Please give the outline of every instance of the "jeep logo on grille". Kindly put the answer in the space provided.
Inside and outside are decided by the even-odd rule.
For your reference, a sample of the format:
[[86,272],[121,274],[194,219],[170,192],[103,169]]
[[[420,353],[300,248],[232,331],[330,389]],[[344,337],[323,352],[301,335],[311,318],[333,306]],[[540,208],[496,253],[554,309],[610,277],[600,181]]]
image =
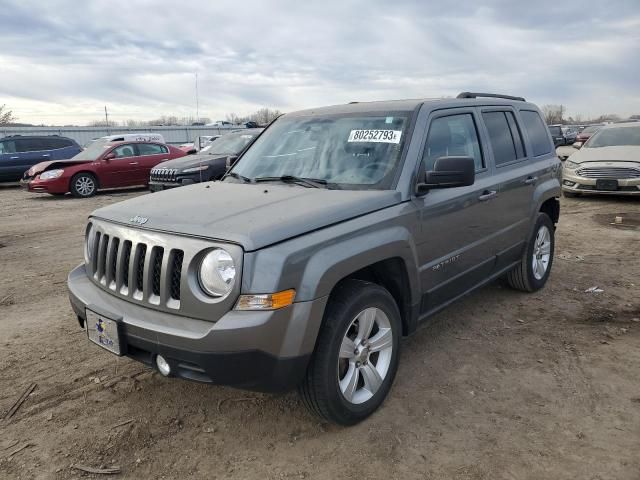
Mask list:
[[146,224],[145,223],[149,220],[147,219],[149,218],[136,215],[128,220],[132,223],[134,223],[140,225]]

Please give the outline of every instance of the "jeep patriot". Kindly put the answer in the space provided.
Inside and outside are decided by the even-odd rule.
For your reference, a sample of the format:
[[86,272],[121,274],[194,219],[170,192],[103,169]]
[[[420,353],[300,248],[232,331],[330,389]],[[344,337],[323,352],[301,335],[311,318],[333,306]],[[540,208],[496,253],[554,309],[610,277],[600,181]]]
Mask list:
[[297,387],[305,405],[322,418],[343,425],[355,424],[374,412],[388,395],[398,367],[402,336],[410,335],[425,320],[462,296],[503,275],[514,289],[532,293],[546,285],[554,256],[554,233],[559,214],[561,164],[538,108],[520,97],[466,92],[453,99],[385,101],[334,106],[289,113],[276,119],[240,157],[222,180],[142,196],[95,210],[87,220],[84,262],[68,275],[71,305],[89,340],[117,355],[125,355],[157,369],[162,375],[263,391],[281,391]]

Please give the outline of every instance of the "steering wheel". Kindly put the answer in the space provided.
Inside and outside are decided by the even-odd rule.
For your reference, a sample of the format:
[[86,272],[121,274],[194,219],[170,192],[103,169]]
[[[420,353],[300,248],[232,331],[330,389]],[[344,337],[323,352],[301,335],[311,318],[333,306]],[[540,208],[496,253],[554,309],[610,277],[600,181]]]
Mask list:
[[[388,163],[379,161],[373,163],[367,164],[363,167],[355,167],[345,171],[338,175],[338,179],[347,179],[352,176],[354,176],[357,178],[362,176],[362,171],[371,171],[374,169],[387,169]],[[373,177],[367,174],[366,177],[371,180]]]

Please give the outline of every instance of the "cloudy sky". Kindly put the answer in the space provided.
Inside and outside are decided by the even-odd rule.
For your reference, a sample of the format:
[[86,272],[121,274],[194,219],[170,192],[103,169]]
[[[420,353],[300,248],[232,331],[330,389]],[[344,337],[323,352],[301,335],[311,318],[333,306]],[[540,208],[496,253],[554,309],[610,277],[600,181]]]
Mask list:
[[569,114],[596,115],[603,113],[640,114],[640,0],[490,0],[404,0],[242,1],[97,0],[0,0],[0,105],[6,103],[22,123],[82,124],[103,118],[105,104],[114,120],[149,119],[163,115],[196,116],[195,74],[198,74],[200,115],[222,120],[226,113],[246,114],[264,106],[289,111],[301,108],[360,100],[448,96],[464,90],[498,92],[521,95],[539,104],[565,103]]

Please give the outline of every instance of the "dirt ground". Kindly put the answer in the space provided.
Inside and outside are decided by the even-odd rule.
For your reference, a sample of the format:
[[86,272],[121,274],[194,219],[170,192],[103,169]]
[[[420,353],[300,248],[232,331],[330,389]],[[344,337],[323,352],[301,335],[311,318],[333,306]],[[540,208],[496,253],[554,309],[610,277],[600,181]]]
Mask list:
[[[400,368],[390,396],[379,412],[357,427],[341,428],[323,423],[306,413],[295,393],[273,396],[165,378],[129,359],[116,357],[88,342],[67,304],[66,274],[82,260],[83,227],[87,216],[94,208],[146,193],[142,191],[102,194],[89,200],[40,196],[11,188],[0,188],[0,418],[33,382],[36,388],[9,421],[0,421],[0,478],[50,479],[101,477],[77,471],[71,466],[120,467],[121,473],[111,478],[324,479],[349,478],[458,479],[640,479],[640,228],[626,225],[625,219],[640,219],[640,199],[563,198],[553,270],[547,287],[534,295],[514,292],[500,282],[482,289],[442,312],[404,343]],[[610,225],[618,214],[624,218],[621,226]],[[595,286],[603,292],[584,292]]]

